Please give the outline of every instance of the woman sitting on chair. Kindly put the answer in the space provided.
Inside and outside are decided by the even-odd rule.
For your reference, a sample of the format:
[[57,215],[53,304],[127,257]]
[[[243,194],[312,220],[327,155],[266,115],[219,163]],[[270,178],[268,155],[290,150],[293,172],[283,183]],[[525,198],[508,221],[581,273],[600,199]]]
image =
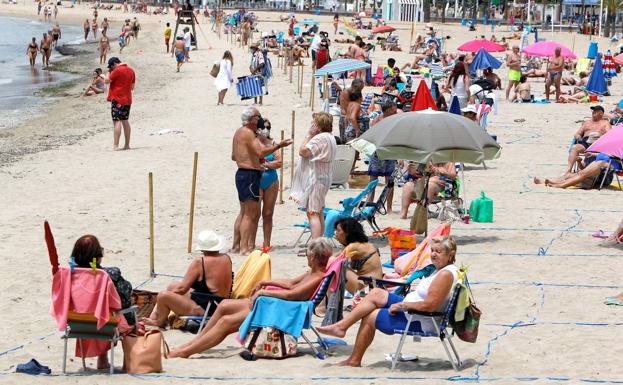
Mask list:
[[364,286],[357,278],[358,275],[382,278],[383,274],[382,265],[378,248],[369,242],[361,224],[355,218],[346,217],[338,220],[335,225],[335,237],[345,248],[340,254],[346,259],[350,260],[350,268],[346,273],[346,290],[353,294]]
[[325,274],[328,260],[333,251],[330,239],[320,237],[310,241],[307,250],[307,257],[309,270],[296,278],[271,281],[261,281],[250,299],[227,299],[222,301],[214,314],[200,333],[190,341],[171,350],[169,357],[173,358],[177,357],[186,358],[194,354],[202,352],[219,344],[230,334],[237,332],[244,320],[251,311],[255,300],[259,296],[267,296],[295,301],[305,301],[310,299],[318,287]]
[[[373,289],[353,311],[343,319],[335,324],[317,328],[321,333],[341,338],[345,336],[346,332],[352,325],[361,320],[354,347],[350,357],[339,364],[343,366],[361,366],[361,362],[366,350],[372,342],[377,329],[388,335],[393,335],[395,330],[405,330],[407,319],[404,313],[410,310],[414,310],[426,312],[444,312],[450,300],[453,289],[458,280],[458,268],[454,265],[456,252],[456,241],[450,237],[439,237],[431,239],[431,260],[437,271],[430,276],[421,280],[416,289],[403,298],[397,295],[378,288]],[[414,332],[437,333],[435,326],[429,317],[419,317],[414,315],[414,320],[411,324],[410,331]]]
[[[173,281],[166,290],[159,293],[157,299],[157,303],[149,318],[142,318],[141,321],[147,325],[162,327],[167,326],[170,310],[180,316],[203,316],[210,301],[208,297],[195,294],[210,294],[225,298],[229,296],[232,286],[232,263],[229,255],[219,252],[225,245],[224,239],[211,230],[201,231],[198,237],[199,241],[196,247],[197,251],[201,251],[203,255],[194,259],[188,268],[184,277],[181,281]],[[214,305],[210,310],[215,309]]]
[[[427,197],[430,202],[438,201],[440,193],[445,191],[452,192],[456,185],[457,174],[455,164],[451,162],[446,163],[432,164],[428,164],[424,171],[431,174],[428,184]],[[407,180],[403,187],[402,194],[401,219],[406,219],[408,213],[409,205],[414,201],[420,200],[423,193],[425,180],[421,175],[422,167],[415,164],[411,163],[408,168]]]

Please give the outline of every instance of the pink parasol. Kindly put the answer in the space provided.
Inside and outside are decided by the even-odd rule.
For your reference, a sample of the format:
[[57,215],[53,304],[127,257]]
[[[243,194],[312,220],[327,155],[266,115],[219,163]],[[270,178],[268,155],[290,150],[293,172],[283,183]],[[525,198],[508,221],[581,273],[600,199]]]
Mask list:
[[386,25],[382,25],[373,29],[372,32],[373,34],[388,33],[395,31],[395,28],[391,26]]
[[554,56],[555,49],[559,47],[561,48],[561,56],[565,58],[576,58],[576,55],[569,49],[563,45],[559,43],[551,41],[540,41],[525,47],[522,51],[522,53],[532,56],[549,57]]
[[623,66],[623,53],[614,57],[613,59],[616,64]]
[[483,39],[476,39],[462,44],[458,48],[459,51],[470,52],[478,52],[481,48],[488,52],[502,52],[507,51],[505,47],[501,45],[491,41]]
[[623,124],[619,124],[610,130],[596,141],[592,145],[588,147],[586,151],[590,152],[599,153],[604,153],[610,156],[618,158],[623,160]]
[[44,228],[45,240],[47,245],[49,257],[50,262],[52,266],[52,273],[53,275],[57,272],[59,267],[58,256],[53,236],[50,226],[46,219],[44,222]]

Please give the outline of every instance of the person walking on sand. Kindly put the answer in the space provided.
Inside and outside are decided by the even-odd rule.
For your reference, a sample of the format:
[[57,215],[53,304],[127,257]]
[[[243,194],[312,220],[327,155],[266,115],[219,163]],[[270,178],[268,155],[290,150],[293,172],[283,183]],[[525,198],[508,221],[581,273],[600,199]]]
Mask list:
[[169,53],[169,49],[170,39],[172,34],[172,30],[170,26],[170,23],[167,22],[166,25],[164,32],[164,39],[166,48],[166,52]]
[[106,62],[107,58],[107,54],[110,49],[110,42],[107,36],[104,32],[102,32],[102,36],[100,37],[98,51],[99,49],[100,55],[100,64],[102,64]]
[[123,32],[119,35],[118,39],[118,43],[120,47],[120,49],[119,53],[122,53],[122,51],[126,45],[126,38],[124,32]]
[[508,84],[506,90],[506,100],[510,99],[509,98],[510,91],[514,89],[519,83],[521,79],[521,56],[519,52],[519,47],[515,45],[512,48],[512,52],[508,56],[506,60],[506,64],[508,68]]
[[34,68],[37,54],[39,47],[36,41],[36,37],[33,37],[31,43],[28,45],[27,50],[27,55],[29,58],[30,66]]
[[216,87],[218,92],[218,98],[217,105],[223,105],[225,96],[228,90],[231,86],[233,82],[233,75],[232,71],[233,67],[233,57],[230,51],[226,50],[219,64],[219,71],[214,81]]
[[98,19],[94,18],[91,25],[91,29],[93,34],[94,40],[97,41],[97,33],[98,25],[97,20]]
[[56,4],[55,3],[53,12],[54,16],[55,21],[57,18],[58,12],[58,8]]
[[264,127],[264,121],[258,109],[254,107],[247,107],[241,115],[242,127],[238,128],[233,136],[232,149],[232,160],[236,162],[238,169],[235,176],[235,180],[240,206],[240,210],[234,225],[234,237],[231,252],[246,255],[253,251],[255,247],[255,236],[260,215],[260,182],[263,169],[261,160],[270,154],[275,153],[281,148],[292,144],[292,139],[286,139],[277,144],[270,146],[263,146],[257,136],[258,127]]
[[86,43],[90,30],[90,23],[88,19],[85,19],[84,24],[83,22],[84,35],[84,39]]
[[37,7],[37,11],[38,17],[41,13],[41,11],[43,7],[42,1],[40,1],[42,0],[38,1]]
[[554,53],[554,57],[550,58],[547,69],[547,78],[545,88],[546,100],[549,100],[550,90],[552,83],[555,87],[556,102],[560,99],[561,90],[560,86],[564,67],[564,59],[561,55],[561,48],[557,47]]
[[122,128],[123,128],[125,141],[124,150],[130,149],[130,141],[131,127],[129,123],[129,117],[132,100],[132,93],[135,83],[135,74],[133,69],[122,63],[118,57],[111,57],[108,61],[108,67],[109,73],[104,82],[109,85],[109,91],[107,99],[111,104],[111,113],[114,130],[114,137],[113,150],[118,150],[120,137]]
[[183,36],[185,51],[185,62],[189,62],[190,58],[191,42],[192,38],[189,27],[185,27],[183,30],[184,34]]
[[51,53],[51,44],[48,38],[46,33],[43,33],[43,36],[41,41],[40,42],[40,48],[42,56],[42,64],[43,68],[48,68],[49,66],[49,61]]
[[185,58],[185,48],[184,44],[183,37],[182,35],[177,35],[175,41],[173,45],[173,49],[172,56],[174,55],[177,63],[177,72],[180,72],[180,67],[184,64]]

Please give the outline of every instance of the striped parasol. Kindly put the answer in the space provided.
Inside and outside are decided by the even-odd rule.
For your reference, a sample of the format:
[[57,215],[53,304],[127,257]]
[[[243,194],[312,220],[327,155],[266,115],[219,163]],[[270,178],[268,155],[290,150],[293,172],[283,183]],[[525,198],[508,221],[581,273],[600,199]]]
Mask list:
[[616,71],[615,64],[610,50],[608,50],[604,56],[603,59],[603,65],[602,63],[604,76],[606,79],[610,79],[617,76]]
[[326,75],[338,74],[340,73],[357,70],[370,68],[371,64],[359,60],[353,59],[339,59],[326,64],[320,69],[315,72],[315,76],[318,77]]
[[354,37],[357,37],[359,34],[357,30],[351,25],[347,22],[344,22],[342,25],[343,29],[348,33]]

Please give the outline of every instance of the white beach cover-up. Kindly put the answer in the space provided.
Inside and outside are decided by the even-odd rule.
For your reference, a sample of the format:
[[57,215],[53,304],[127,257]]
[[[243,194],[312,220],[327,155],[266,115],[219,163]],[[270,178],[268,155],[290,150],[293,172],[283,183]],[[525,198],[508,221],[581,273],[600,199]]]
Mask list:
[[230,60],[226,59],[222,59],[220,62],[220,66],[218,74],[214,81],[214,84],[219,92],[225,89],[229,89],[233,82],[232,68],[232,64]]

